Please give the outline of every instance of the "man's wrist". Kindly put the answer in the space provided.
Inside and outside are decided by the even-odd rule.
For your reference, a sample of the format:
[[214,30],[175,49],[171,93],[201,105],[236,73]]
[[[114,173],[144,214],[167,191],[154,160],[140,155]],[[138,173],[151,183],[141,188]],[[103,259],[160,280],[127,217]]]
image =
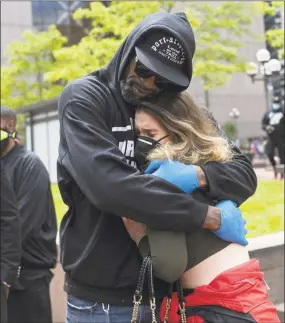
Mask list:
[[221,224],[221,216],[220,209],[212,206],[209,206],[203,226],[204,229],[208,229],[214,231],[218,230],[220,228]]
[[2,281],[2,284],[7,287],[10,288],[12,286],[7,283]]
[[201,189],[206,189],[208,185],[207,179],[205,174],[202,168],[198,166],[196,166],[196,171],[199,183]]

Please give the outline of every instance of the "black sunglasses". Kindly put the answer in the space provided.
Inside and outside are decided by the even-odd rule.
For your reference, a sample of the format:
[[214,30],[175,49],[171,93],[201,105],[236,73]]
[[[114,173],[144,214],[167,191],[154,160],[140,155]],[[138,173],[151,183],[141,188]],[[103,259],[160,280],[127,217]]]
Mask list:
[[169,81],[158,75],[152,71],[140,62],[138,58],[136,56],[135,60],[136,64],[135,65],[134,72],[140,77],[145,78],[149,78],[155,76],[155,84],[159,89],[168,90],[175,90],[176,86],[172,83],[169,82]]

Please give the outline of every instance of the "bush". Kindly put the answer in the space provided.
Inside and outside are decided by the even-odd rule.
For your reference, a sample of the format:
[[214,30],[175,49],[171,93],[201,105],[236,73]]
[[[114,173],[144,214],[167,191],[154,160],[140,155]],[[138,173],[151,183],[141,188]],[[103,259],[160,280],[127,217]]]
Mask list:
[[222,128],[226,135],[229,139],[229,140],[233,141],[237,139],[238,132],[237,125],[235,123],[231,122],[227,122],[223,124]]

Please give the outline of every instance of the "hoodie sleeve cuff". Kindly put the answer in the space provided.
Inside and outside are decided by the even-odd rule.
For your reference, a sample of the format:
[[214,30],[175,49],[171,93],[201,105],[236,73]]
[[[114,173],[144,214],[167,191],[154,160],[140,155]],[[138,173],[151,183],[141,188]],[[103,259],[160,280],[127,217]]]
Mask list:
[[13,284],[17,278],[17,270],[8,270],[1,268],[1,282],[6,285],[9,286],[13,285]]

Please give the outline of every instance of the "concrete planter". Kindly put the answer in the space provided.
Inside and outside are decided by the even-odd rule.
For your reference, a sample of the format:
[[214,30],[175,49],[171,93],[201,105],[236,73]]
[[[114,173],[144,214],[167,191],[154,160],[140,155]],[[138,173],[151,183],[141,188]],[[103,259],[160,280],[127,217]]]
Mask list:
[[[274,304],[278,306],[280,319],[284,323],[284,232],[280,232],[280,233],[249,239],[249,243],[248,248],[251,258],[257,258],[260,262],[261,269],[264,273],[266,282],[270,289],[269,291],[270,299]],[[66,306],[66,295],[63,290],[64,274],[59,262],[54,271],[54,277],[51,284],[51,294],[53,314],[53,322],[58,323],[65,322]]]
[[255,154],[250,152],[244,152],[245,155],[249,158],[250,162],[252,162]]
[[269,293],[270,301],[274,303],[277,307],[280,320],[284,323],[284,232],[254,238],[250,240],[248,248],[251,258],[257,258],[260,262],[261,271],[264,272],[266,282],[270,288]]

